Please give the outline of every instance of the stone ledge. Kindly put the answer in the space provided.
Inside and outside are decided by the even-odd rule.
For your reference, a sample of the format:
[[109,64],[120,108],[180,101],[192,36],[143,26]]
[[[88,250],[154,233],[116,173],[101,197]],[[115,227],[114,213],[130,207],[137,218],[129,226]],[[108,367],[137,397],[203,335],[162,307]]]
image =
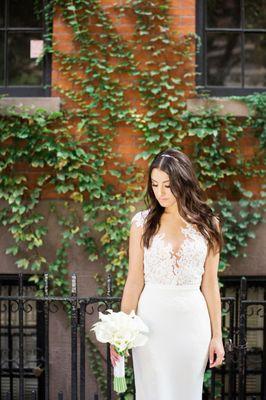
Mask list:
[[215,106],[219,106],[222,108],[216,113],[219,115],[226,115],[231,114],[237,117],[249,117],[249,111],[247,105],[242,101],[238,100],[234,100],[224,97],[225,98],[220,97],[216,98],[215,96],[210,98],[195,98],[187,100],[187,110],[191,112],[196,115],[201,115],[202,111]]
[[7,97],[3,98],[0,98],[0,115],[8,115],[11,111],[10,106],[13,111],[19,114],[24,112],[28,112],[29,114],[33,114],[37,109],[41,109],[46,111],[47,113],[51,113],[55,112],[60,111],[60,97]]

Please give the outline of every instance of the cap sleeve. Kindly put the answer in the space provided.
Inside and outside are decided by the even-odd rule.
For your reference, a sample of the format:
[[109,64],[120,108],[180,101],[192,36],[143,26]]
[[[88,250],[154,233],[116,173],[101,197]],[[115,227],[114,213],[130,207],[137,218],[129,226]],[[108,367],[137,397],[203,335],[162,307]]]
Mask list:
[[143,210],[145,211],[140,211],[135,214],[131,220],[131,224],[135,223],[137,227],[142,227],[144,225],[146,216],[148,215],[148,210]]

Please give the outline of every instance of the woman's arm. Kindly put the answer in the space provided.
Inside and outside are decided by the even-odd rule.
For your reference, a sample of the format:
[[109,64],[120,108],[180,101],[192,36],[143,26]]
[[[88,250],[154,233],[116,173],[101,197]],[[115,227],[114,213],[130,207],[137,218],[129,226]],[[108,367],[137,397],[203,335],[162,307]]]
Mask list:
[[[143,259],[143,249],[141,243],[141,238],[143,230],[142,226],[138,227],[136,223],[132,222],[130,230],[129,241],[129,263],[127,279],[124,288],[121,303],[121,311],[129,314],[133,309],[136,313],[139,297],[142,291],[144,284]],[[111,344],[110,349],[111,362],[114,367],[116,363],[120,359],[120,355],[116,352],[113,346]]]
[[127,279],[124,287],[121,304],[121,312],[130,313],[133,309],[136,313],[138,301],[144,285],[143,258],[143,248],[141,242],[141,238],[143,231],[143,226],[137,226],[136,222],[132,222],[130,230],[129,239],[129,262]]
[[[225,354],[222,339],[222,332],[221,301],[218,279],[218,268],[220,256],[220,252],[216,250],[216,252],[212,249],[211,249],[206,259],[205,264],[205,271],[202,278],[201,290],[206,300],[210,317],[211,322],[212,334],[212,339],[210,344],[209,355],[210,368],[221,365]],[[214,362],[214,353],[217,356]]]

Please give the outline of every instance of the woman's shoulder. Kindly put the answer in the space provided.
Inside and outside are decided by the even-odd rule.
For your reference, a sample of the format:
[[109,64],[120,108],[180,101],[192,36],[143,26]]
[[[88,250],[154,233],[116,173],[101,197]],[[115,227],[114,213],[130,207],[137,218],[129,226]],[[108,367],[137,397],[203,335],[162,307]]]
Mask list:
[[145,209],[147,210],[142,210],[137,212],[132,218],[131,220],[131,224],[134,223],[138,226],[136,227],[142,227],[144,225],[145,221],[146,218],[149,212],[149,209]]

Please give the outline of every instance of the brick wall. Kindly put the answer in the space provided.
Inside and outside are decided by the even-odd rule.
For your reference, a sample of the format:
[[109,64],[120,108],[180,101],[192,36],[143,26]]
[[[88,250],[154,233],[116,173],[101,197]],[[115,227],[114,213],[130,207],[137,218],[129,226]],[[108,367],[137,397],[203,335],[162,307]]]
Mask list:
[[[195,33],[195,1],[189,0],[173,0],[170,2],[171,28],[171,36],[177,40],[180,34],[185,35],[189,33]],[[114,140],[113,147],[114,152],[122,155],[122,160],[132,164],[135,155],[138,151],[139,139],[141,136],[141,132],[135,132],[130,127],[121,124],[118,127],[116,136]],[[102,7],[109,16],[116,32],[126,41],[131,40],[134,30],[135,19],[133,15],[120,18],[117,18],[119,12],[114,8],[115,0],[101,0]],[[67,53],[75,53],[76,45],[73,40],[71,28],[66,24],[62,17],[61,10],[58,9],[54,19],[53,29],[56,48]],[[58,95],[55,88],[58,85],[65,89],[74,89],[72,85],[60,70],[60,65],[54,59],[52,67],[52,81],[53,89],[52,93],[54,96]],[[251,159],[256,151],[256,142],[253,135],[247,132],[240,142],[242,153],[247,159]],[[260,187],[260,179],[253,179],[245,183],[246,188],[258,194]],[[147,54],[137,45],[134,52],[136,57],[140,63],[140,69],[147,59]],[[143,111],[140,105],[140,99],[138,93],[132,91],[127,93],[127,97],[131,100],[133,105],[138,107],[139,111]],[[88,19],[88,28],[96,35],[99,30],[95,25],[95,21]],[[190,65],[185,65],[184,68],[194,71],[195,58]],[[146,162],[141,159],[138,163],[140,168],[146,168]],[[185,141],[186,145],[185,149],[190,152],[190,139]],[[82,75],[82,70],[78,72]],[[64,106],[68,108],[68,103]],[[120,5],[124,2],[121,0]],[[167,56],[171,57],[171,53]],[[229,193],[229,199],[231,194]]]

